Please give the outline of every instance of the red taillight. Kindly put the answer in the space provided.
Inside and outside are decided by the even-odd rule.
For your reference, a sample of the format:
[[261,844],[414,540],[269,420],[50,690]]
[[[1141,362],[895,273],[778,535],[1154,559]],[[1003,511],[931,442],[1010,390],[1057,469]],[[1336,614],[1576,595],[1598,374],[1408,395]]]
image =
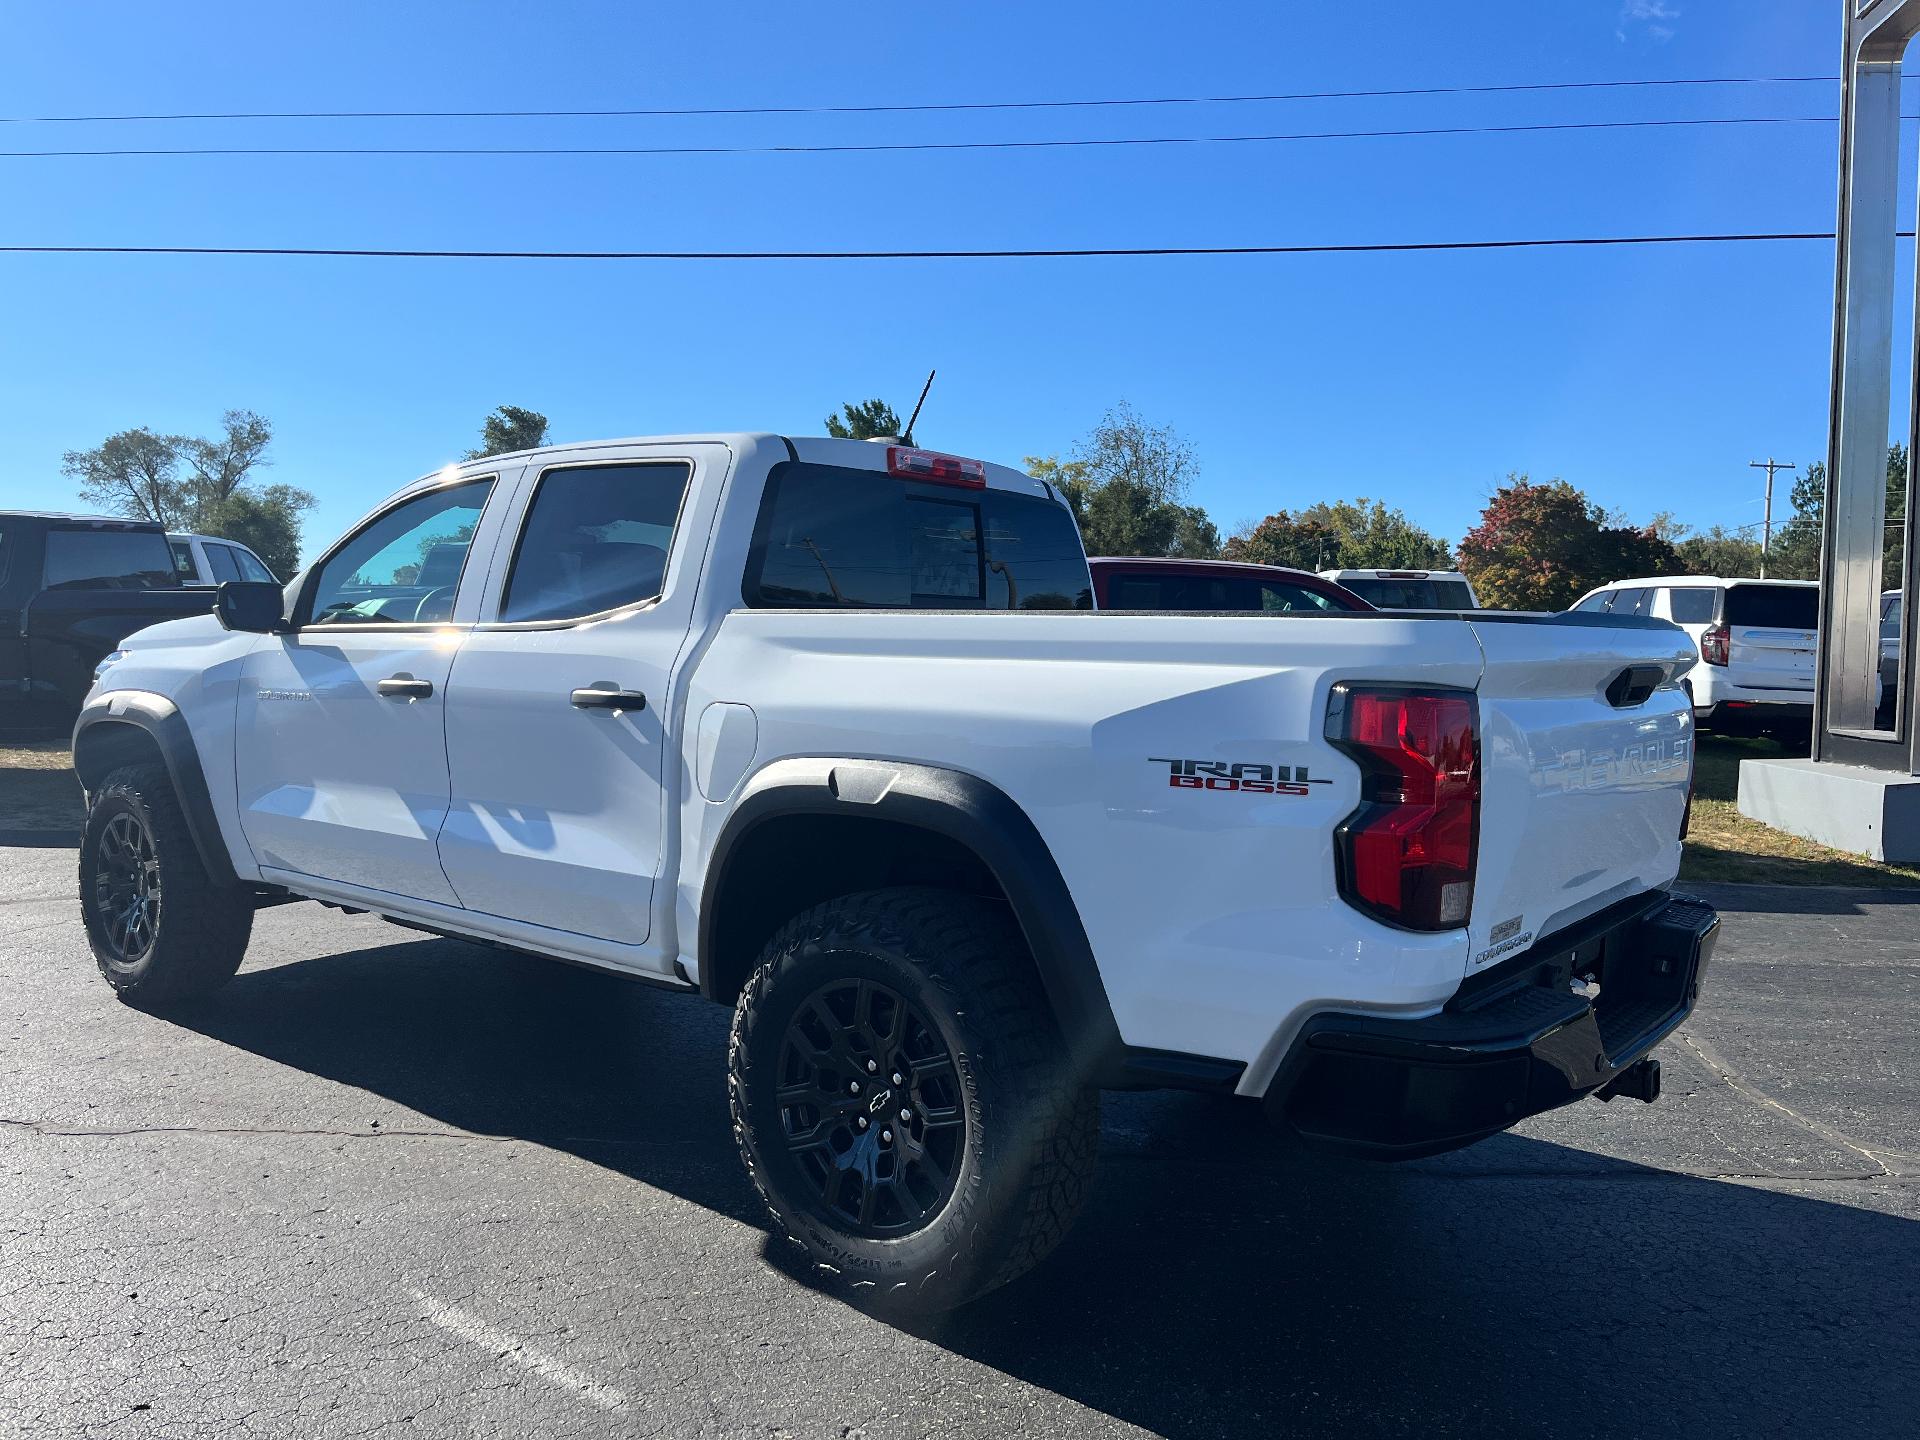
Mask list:
[[1362,803],[1337,834],[1341,892],[1348,901],[1390,923],[1409,929],[1444,930],[1466,925],[1471,909],[1480,791],[1475,702],[1470,692],[1373,689],[1342,684],[1335,687],[1329,710],[1328,739],[1361,763]]
[[889,446],[887,457],[888,471],[895,476],[931,482],[984,489],[986,481],[984,462],[906,447]]
[[1724,625],[1713,625],[1702,633],[1700,644],[1700,657],[1703,662],[1710,665],[1724,666],[1728,664],[1730,638],[1728,628]]

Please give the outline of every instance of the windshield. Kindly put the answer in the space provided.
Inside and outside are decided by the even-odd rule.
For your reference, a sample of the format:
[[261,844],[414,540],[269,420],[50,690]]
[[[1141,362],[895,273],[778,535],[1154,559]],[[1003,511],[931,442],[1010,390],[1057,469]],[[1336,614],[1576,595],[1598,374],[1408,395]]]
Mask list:
[[1475,608],[1470,586],[1464,581],[1426,578],[1410,579],[1372,577],[1341,580],[1342,585],[1378,607],[1388,609],[1428,609],[1451,610]]
[[1799,586],[1743,584],[1731,587],[1727,594],[1725,614],[1727,624],[1733,625],[1814,630],[1818,623],[1818,589],[1812,585]]

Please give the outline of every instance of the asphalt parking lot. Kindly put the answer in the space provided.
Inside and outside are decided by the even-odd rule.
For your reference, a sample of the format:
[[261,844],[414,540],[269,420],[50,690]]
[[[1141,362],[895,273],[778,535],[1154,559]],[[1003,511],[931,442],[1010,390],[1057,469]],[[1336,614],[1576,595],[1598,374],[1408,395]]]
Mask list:
[[162,1018],[121,1007],[94,975],[72,901],[71,849],[0,849],[0,1432],[57,1435],[1067,1436],[1863,1434],[1909,1433],[1920,1394],[1920,893],[1720,888],[1726,931],[1702,1013],[1665,1050],[1668,1095],[1656,1106],[1586,1103],[1454,1156],[1388,1169],[1315,1160],[1273,1140],[1239,1105],[1195,1096],[1108,1096],[1098,1191],[1078,1230],[1047,1266],[965,1312],[909,1325],[885,1323],[809,1287],[767,1235],[732,1150],[721,1084],[725,1013],[615,978],[448,942],[298,904],[262,913],[246,968],[218,997]]

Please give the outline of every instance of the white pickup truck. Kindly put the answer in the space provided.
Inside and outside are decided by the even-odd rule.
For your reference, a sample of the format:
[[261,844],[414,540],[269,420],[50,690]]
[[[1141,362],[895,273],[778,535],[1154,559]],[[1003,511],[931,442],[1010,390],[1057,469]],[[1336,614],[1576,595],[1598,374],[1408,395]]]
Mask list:
[[1601,616],[1096,613],[1071,513],[1046,483],[1013,470],[897,445],[732,433],[569,446],[472,461],[406,486],[287,587],[228,582],[214,613],[142,630],[103,663],[74,734],[75,765],[91,800],[80,865],[80,905],[101,972],[130,1003],[177,1003],[226,980],[240,964],[256,906],[298,897],[377,913],[405,926],[602,967],[734,1006],[728,1081],[739,1149],[776,1222],[826,1272],[874,1299],[928,1308],[956,1304],[1022,1272],[1058,1242],[1081,1204],[1094,1159],[1100,1087],[1186,1086],[1250,1097],[1307,1140],[1388,1159],[1459,1147],[1583,1095],[1655,1097],[1654,1047],[1692,1008],[1717,924],[1711,908],[1672,894],[1689,794],[1694,721],[1676,679],[1693,658],[1688,637],[1662,621]]

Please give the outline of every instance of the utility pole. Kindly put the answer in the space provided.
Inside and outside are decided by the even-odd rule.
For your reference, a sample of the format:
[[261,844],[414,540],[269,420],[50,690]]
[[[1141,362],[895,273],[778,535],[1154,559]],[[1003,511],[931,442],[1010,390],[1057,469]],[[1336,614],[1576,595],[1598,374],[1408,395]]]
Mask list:
[[1764,468],[1767,473],[1763,527],[1763,541],[1759,578],[1766,578],[1766,562],[1770,546],[1772,501],[1775,471],[1781,469],[1792,471],[1797,468],[1794,462],[1779,462],[1770,457],[1766,460],[1749,462],[1751,468]]

